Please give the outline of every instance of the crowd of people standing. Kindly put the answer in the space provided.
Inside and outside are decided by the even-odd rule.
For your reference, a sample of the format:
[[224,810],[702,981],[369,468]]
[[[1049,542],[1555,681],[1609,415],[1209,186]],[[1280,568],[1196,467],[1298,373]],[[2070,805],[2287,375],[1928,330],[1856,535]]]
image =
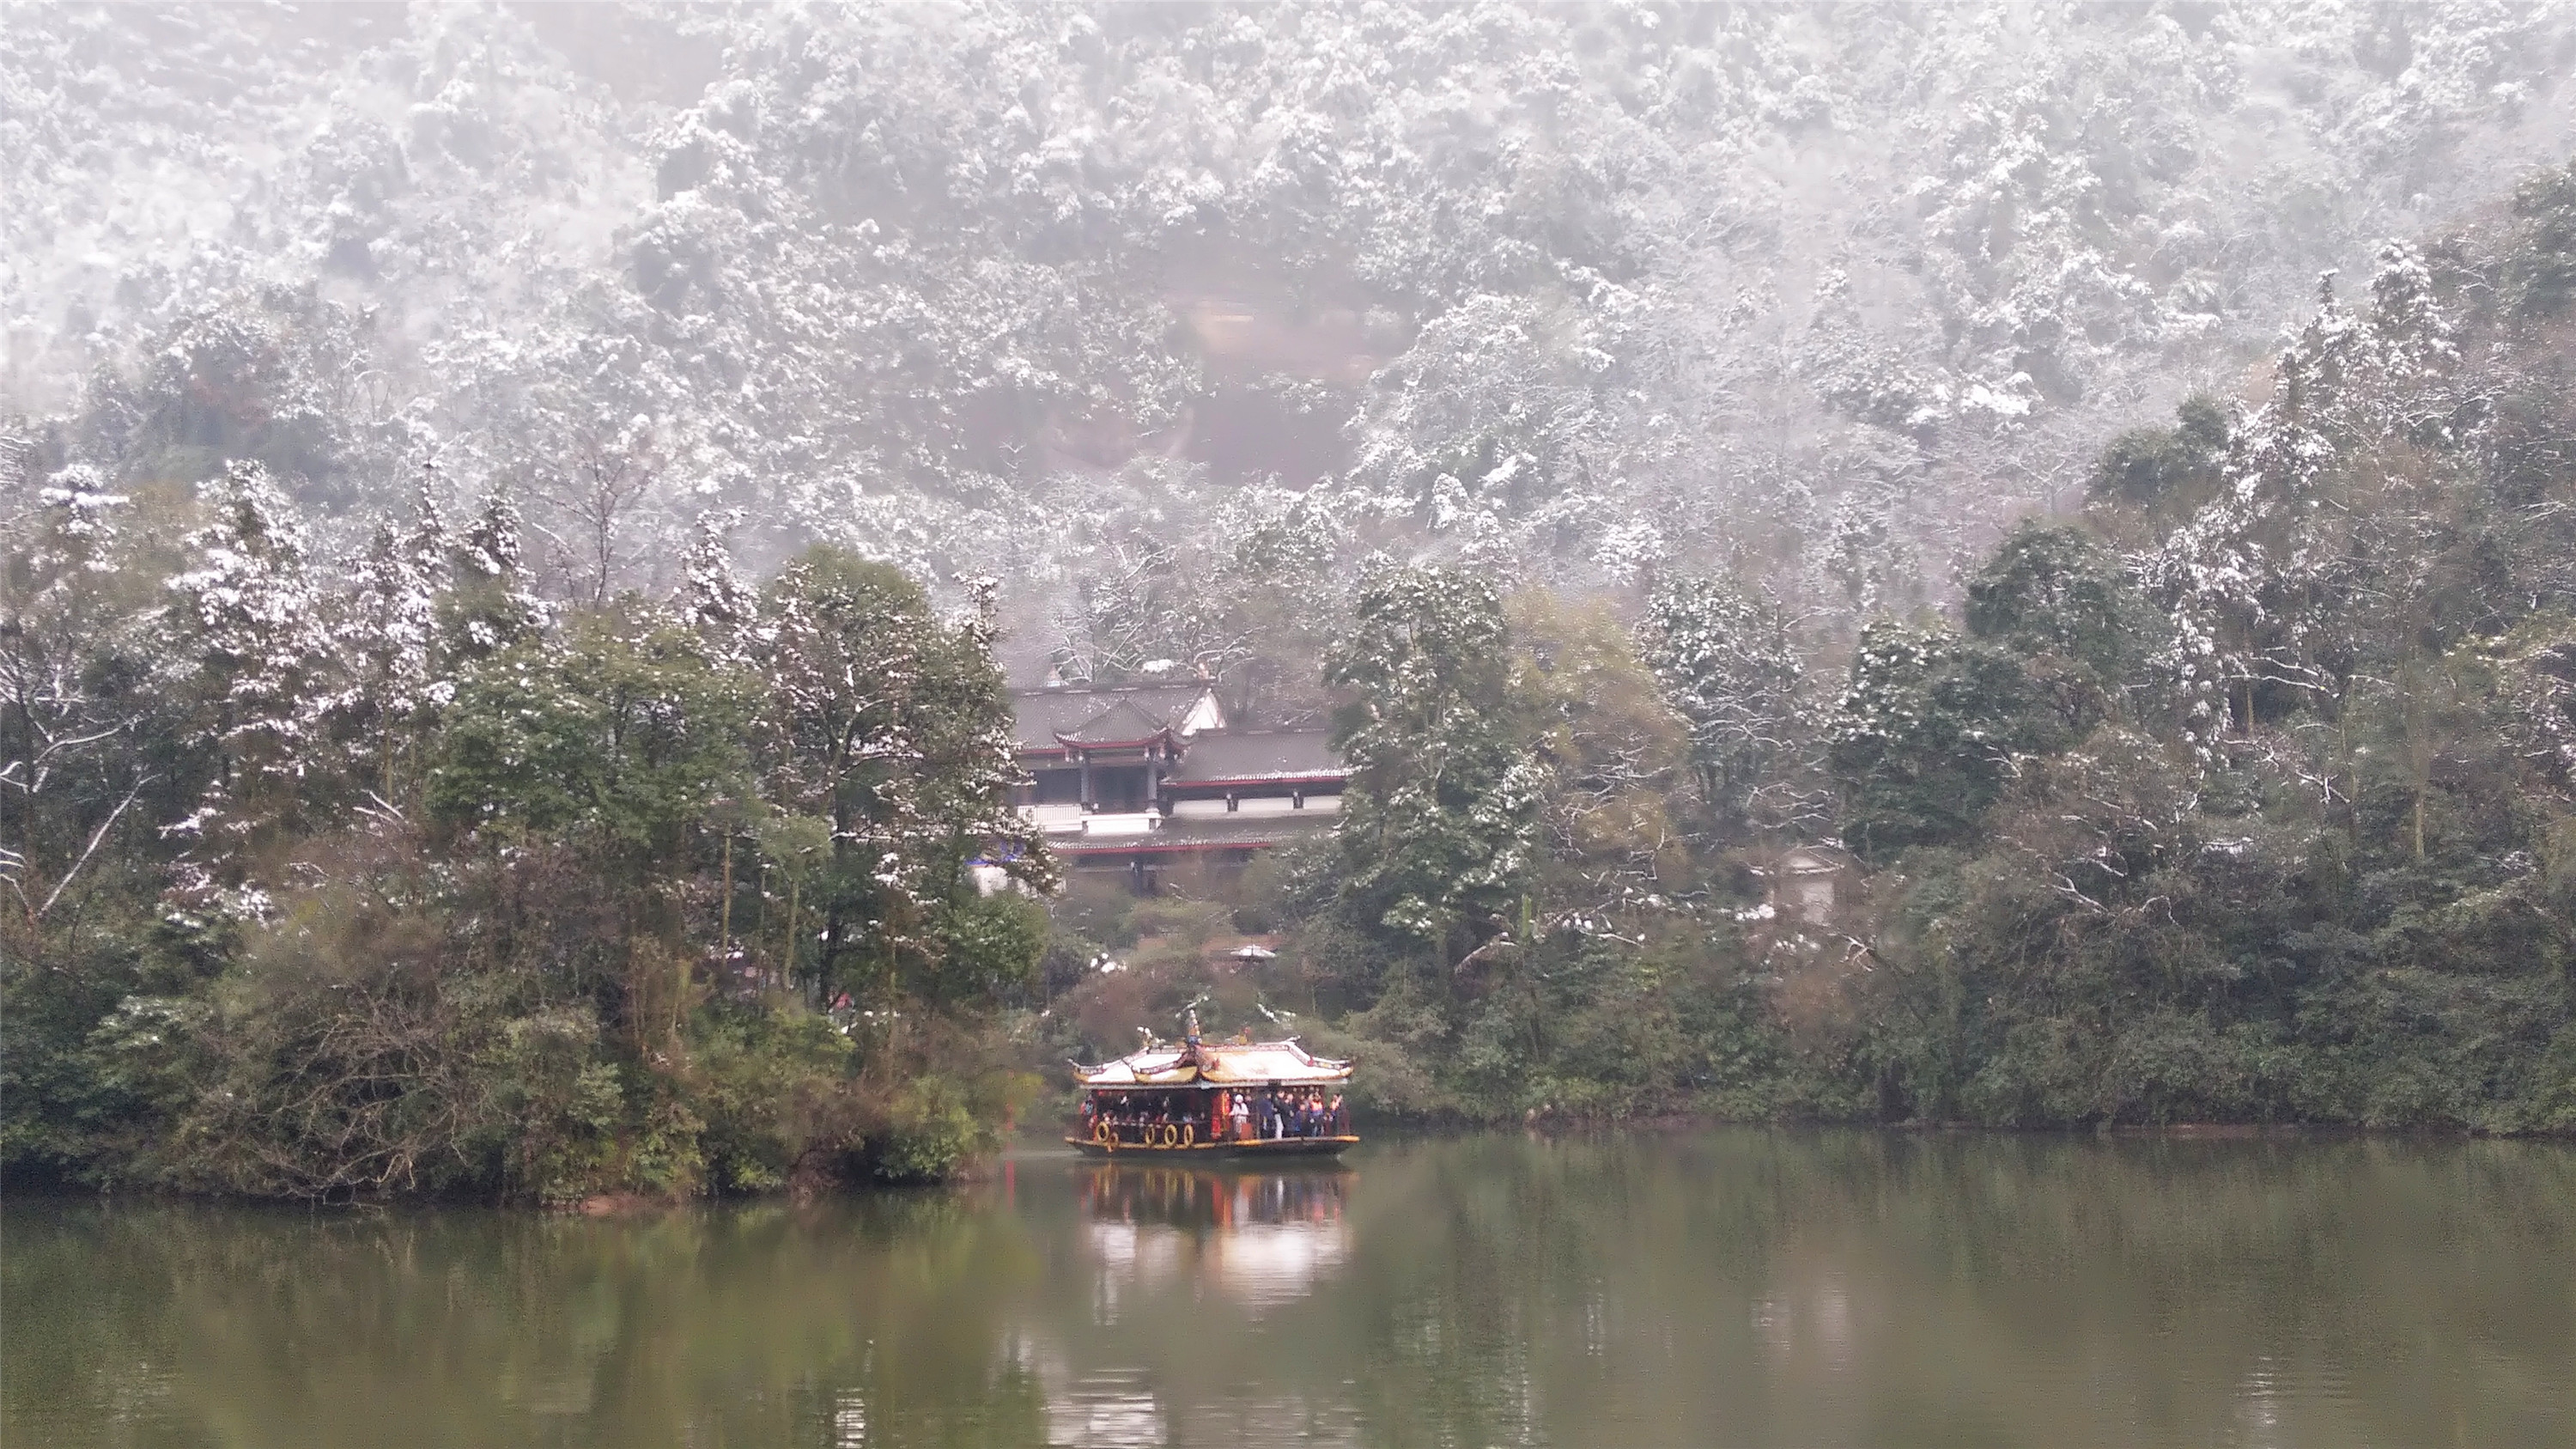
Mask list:
[[1220,1107],[1230,1122],[1229,1140],[1273,1140],[1347,1135],[1347,1117],[1339,1094],[1328,1096],[1322,1087],[1222,1093]]
[[1086,1137],[1147,1145],[1173,1146],[1212,1141],[1264,1141],[1322,1138],[1349,1135],[1349,1118],[1341,1095],[1322,1088],[1274,1088],[1203,1091],[1136,1092],[1083,1098],[1082,1130]]

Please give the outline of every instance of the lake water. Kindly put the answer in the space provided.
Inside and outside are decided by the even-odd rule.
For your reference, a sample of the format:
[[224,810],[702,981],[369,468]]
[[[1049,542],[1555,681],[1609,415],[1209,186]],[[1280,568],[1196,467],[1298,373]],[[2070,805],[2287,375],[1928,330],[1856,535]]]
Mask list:
[[1742,1131],[1546,1140],[1507,1135],[1367,1144],[1338,1168],[1230,1174],[1094,1164],[1032,1152],[975,1188],[593,1220],[457,1210],[351,1213],[23,1200],[0,1210],[0,1444],[38,1446],[1454,1445],[1757,1446],[1910,1445],[2576,1446],[2576,1145],[2345,1139],[2117,1140]]

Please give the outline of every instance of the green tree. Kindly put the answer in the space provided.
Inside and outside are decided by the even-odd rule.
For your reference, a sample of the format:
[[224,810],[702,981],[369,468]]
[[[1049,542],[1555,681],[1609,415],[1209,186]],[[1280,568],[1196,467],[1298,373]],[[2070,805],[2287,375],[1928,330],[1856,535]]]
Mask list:
[[690,832],[716,800],[745,786],[748,759],[741,743],[751,704],[746,680],[709,662],[696,635],[661,607],[631,598],[576,617],[559,637],[521,642],[469,668],[460,681],[426,796],[434,818],[451,827],[570,838],[596,852],[615,877],[631,882],[679,860],[691,847]]
[[1634,634],[1601,602],[1572,602],[1537,591],[1514,597],[1509,608],[1515,656],[1513,696],[1536,756],[1547,768],[1543,816],[1548,860],[1542,913],[1552,920],[1572,911],[1588,917],[1631,910],[1687,887],[1690,859],[1685,832],[1673,817],[1689,755],[1688,735],[1655,676],[1638,657]]
[[2576,299],[2576,160],[2531,177],[2514,193],[2513,212],[2527,227],[2522,245],[2513,251],[2507,266],[2513,297],[2513,310],[2525,319],[2555,316]]
[[490,849],[550,845],[568,849],[598,893],[609,939],[568,943],[544,963],[553,970],[595,961],[600,975],[567,983],[599,992],[603,1016],[623,1021],[636,1045],[677,1032],[691,994],[681,895],[669,887],[694,872],[703,823],[717,803],[746,789],[749,760],[741,742],[751,697],[744,677],[709,663],[698,637],[667,610],[630,596],[576,617],[559,636],[527,640],[482,660],[463,673],[425,793],[431,818],[452,833],[480,837]]
[[2082,736],[2103,719],[2120,717],[2123,683],[2139,663],[2146,605],[2122,565],[2095,537],[2081,528],[2026,522],[2007,538],[1967,585],[1964,617],[1969,636],[2018,655],[2048,695],[2071,736]]
[[1840,833],[1847,844],[1866,858],[1883,862],[1909,846],[1954,842],[1966,837],[2000,793],[2016,755],[2051,747],[2064,735],[2019,659],[1990,645],[1960,639],[1946,630],[1882,621],[1865,629],[1853,662],[1851,683],[1831,727],[1828,758],[1841,795]]
[[[823,988],[941,997],[957,979],[944,970],[948,942],[982,935],[950,920],[979,909],[967,866],[989,858],[1023,883],[1044,888],[1055,878],[1042,844],[1007,799],[1017,772],[1011,754],[1008,695],[992,655],[989,612],[955,623],[939,617],[921,588],[897,569],[817,547],[790,563],[764,592],[756,662],[767,678],[770,698],[761,713],[760,753],[768,800],[779,809],[829,822],[830,854],[811,885],[822,923],[819,977]],[[1035,951],[1015,971],[1034,968]]]
[[439,598],[438,617],[442,648],[446,656],[459,662],[479,659],[536,635],[545,621],[545,611],[526,590],[522,574],[521,519],[515,503],[507,493],[496,489],[487,496],[476,516],[458,540],[449,571],[449,589]]
[[1348,802],[1336,829],[1346,872],[1341,891],[1364,922],[1451,961],[1502,927],[1536,866],[1545,775],[1514,717],[1509,631],[1500,598],[1484,580],[1456,570],[1379,564],[1362,580],[1350,631],[1327,653],[1327,681],[1346,698],[1335,714],[1334,742],[1352,768]]
[[2181,518],[2206,500],[2218,483],[2228,438],[2228,420],[2222,405],[2205,395],[2194,395],[2179,405],[2175,427],[2137,429],[2118,435],[2097,459],[2087,481],[2088,496],[2097,501],[2117,501],[2161,519]]

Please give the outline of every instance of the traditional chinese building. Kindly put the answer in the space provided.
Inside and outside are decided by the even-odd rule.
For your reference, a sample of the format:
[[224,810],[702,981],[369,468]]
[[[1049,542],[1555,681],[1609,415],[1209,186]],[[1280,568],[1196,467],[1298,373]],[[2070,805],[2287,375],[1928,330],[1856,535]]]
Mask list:
[[1205,680],[1120,688],[1052,687],[1015,694],[1016,758],[1033,782],[1021,788],[1017,802],[1070,868],[1086,871],[1124,870],[1139,890],[1151,890],[1163,870],[1187,858],[1229,866],[1330,824],[1349,773],[1320,730],[1260,731],[1231,729],[1213,687]]
[[1767,902],[1783,914],[1821,925],[1830,920],[1836,908],[1838,887],[1846,872],[1847,861],[1839,851],[1829,847],[1802,845],[1791,848],[1753,873],[1764,882]]

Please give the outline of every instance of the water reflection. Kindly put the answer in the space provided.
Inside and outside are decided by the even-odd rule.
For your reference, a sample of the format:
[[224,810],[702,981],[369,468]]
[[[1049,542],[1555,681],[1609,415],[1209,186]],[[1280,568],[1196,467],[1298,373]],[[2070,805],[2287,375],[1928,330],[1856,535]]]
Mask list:
[[11,1445],[650,1445],[1682,1444],[2537,1445],[2576,1441],[2576,1150],[2560,1144],[1909,1138],[1744,1132],[1588,1141],[1489,1138],[1366,1147],[1344,1171],[1220,1173],[1030,1157],[989,1189],[592,1222],[458,1211],[319,1216],[183,1206],[9,1203],[0,1235],[0,1443]]
[[1166,1443],[1166,1429],[1161,1406],[1142,1369],[1113,1369],[1096,1371],[1074,1380],[1060,1374],[1048,1375],[1046,1405],[1049,1443],[1071,1449],[1121,1449]]
[[1101,1322],[1114,1322],[1123,1287],[1147,1288],[1182,1279],[1231,1299],[1253,1317],[1305,1296],[1350,1256],[1350,1238],[1344,1210],[1351,1173],[1323,1166],[1274,1171],[1234,1171],[1112,1165],[1094,1168],[1080,1184],[1089,1245],[1101,1268]]

